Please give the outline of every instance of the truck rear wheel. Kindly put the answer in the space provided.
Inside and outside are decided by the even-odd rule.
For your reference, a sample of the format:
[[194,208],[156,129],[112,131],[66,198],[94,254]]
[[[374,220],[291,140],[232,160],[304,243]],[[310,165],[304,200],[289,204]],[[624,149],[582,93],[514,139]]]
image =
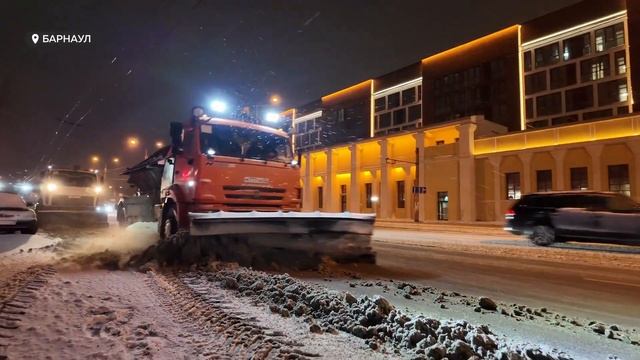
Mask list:
[[163,211],[161,221],[159,225],[159,232],[161,239],[166,240],[172,235],[176,234],[178,230],[177,214],[175,209],[173,206],[169,206]]
[[546,246],[550,245],[554,243],[556,238],[555,231],[551,226],[543,225],[539,225],[534,227],[533,232],[530,238],[532,243],[536,245],[542,246]]

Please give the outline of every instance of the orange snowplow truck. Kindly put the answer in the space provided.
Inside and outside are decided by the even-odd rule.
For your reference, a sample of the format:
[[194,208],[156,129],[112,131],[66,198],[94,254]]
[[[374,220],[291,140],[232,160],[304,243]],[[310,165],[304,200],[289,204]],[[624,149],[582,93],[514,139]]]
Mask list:
[[290,251],[300,251],[313,256],[330,256],[337,259],[359,259],[369,262],[375,259],[370,243],[375,216],[370,214],[309,212],[300,212],[301,196],[300,170],[287,133],[270,127],[240,121],[209,117],[197,106],[188,122],[170,124],[171,148],[163,159],[159,201],[158,228],[163,241],[176,242],[176,234],[180,235],[180,242],[184,242],[185,237],[217,253],[227,251],[233,246],[244,258],[255,249],[286,249]]

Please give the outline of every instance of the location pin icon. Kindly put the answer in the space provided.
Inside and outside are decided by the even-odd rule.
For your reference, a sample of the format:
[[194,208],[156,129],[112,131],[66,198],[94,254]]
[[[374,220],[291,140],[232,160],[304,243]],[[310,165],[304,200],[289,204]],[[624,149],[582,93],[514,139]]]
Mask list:
[[38,44],[37,43],[39,39],[39,35],[37,34],[33,34],[32,36],[32,40],[34,44]]

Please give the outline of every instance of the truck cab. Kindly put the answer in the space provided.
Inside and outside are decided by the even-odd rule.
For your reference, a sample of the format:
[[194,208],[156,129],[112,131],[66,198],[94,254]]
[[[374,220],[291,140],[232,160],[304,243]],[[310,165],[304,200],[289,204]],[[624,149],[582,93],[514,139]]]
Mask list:
[[299,210],[301,205],[301,188],[298,163],[294,157],[288,133],[273,128],[239,121],[209,117],[203,114],[194,114],[191,120],[185,123],[171,123],[172,151],[164,165],[161,186],[161,195],[162,211],[159,231],[162,236],[176,232],[178,228],[186,228],[189,222],[188,213],[200,213],[224,211],[231,212],[242,212],[255,211],[266,212]]
[[86,220],[88,224],[94,224],[102,226],[107,223],[106,215],[96,212],[103,189],[100,177],[94,171],[54,168],[41,173],[40,196],[36,209],[38,216],[47,219],[46,223],[62,223],[73,225]]

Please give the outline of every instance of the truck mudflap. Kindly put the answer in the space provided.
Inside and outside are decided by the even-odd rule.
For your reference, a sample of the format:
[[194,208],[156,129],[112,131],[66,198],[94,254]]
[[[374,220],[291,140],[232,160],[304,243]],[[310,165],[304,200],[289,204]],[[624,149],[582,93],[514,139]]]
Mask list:
[[238,262],[242,265],[257,268],[283,267],[297,269],[308,269],[315,268],[328,259],[341,263],[375,263],[375,255],[371,247],[371,237],[376,216],[371,214],[306,212],[255,212],[244,212],[189,213],[190,223],[190,231],[177,233],[159,246],[167,263],[191,263],[200,261],[204,258]]

